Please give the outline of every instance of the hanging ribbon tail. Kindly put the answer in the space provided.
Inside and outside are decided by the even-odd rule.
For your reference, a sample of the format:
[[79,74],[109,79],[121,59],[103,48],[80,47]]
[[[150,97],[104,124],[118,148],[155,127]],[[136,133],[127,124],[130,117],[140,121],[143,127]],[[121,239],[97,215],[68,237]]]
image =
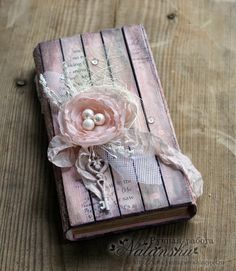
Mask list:
[[97,179],[92,174],[87,171],[86,166],[88,164],[89,154],[84,148],[76,147],[65,139],[64,137],[58,135],[53,137],[49,144],[48,151],[48,157],[49,161],[59,167],[70,167],[75,166],[77,171],[81,178],[87,190],[93,192],[101,201],[102,197],[101,191],[97,187],[96,183]]
[[83,183],[87,190],[88,190],[95,194],[99,200],[102,200],[102,194],[100,190],[97,186],[97,178],[93,175],[87,171],[86,166],[88,163],[90,154],[82,148],[81,148],[79,152],[78,157],[75,163],[75,166],[78,173],[82,179]]
[[167,165],[172,166],[177,169],[181,171],[186,177],[192,189],[193,194],[197,198],[203,194],[203,181],[201,173],[195,168],[190,159],[178,150],[169,146],[169,145],[164,142],[161,138],[154,136],[152,138],[154,146],[155,146],[156,154],[163,163]]
[[70,143],[63,137],[59,135],[58,135],[54,137],[53,137],[49,144],[48,151],[48,160],[54,164],[59,167],[70,167],[74,165],[78,155],[78,150],[79,148]]

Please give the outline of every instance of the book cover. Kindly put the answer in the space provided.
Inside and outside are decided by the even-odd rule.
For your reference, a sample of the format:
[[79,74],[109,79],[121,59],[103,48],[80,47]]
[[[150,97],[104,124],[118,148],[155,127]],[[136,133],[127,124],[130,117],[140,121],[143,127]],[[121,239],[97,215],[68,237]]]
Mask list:
[[[140,24],[113,29],[108,29],[95,33],[90,33],[39,43],[34,52],[37,92],[41,104],[50,143],[47,155],[53,164],[62,221],[63,232],[68,240],[77,240],[130,229],[189,219],[196,214],[196,199],[202,192],[202,181],[200,173],[196,170],[189,159],[181,153],[174,131],[161,85],[144,28]],[[74,118],[75,113],[80,115],[79,119]]]

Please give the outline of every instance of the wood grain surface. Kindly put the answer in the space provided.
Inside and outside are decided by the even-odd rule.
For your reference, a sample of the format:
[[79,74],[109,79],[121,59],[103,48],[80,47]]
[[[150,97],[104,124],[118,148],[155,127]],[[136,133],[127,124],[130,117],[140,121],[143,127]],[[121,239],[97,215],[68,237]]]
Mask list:
[[[236,0],[190,0],[186,1],[128,0],[113,1],[105,0],[64,0],[60,1],[12,0],[0,2],[0,69],[1,73],[0,84],[0,188],[0,270],[166,270],[170,271],[187,270],[236,270],[236,217],[235,213],[236,171],[235,166],[236,144],[235,140],[236,64]],[[61,240],[60,220],[51,165],[46,161],[47,136],[34,85],[34,65],[31,51],[40,41],[129,24],[144,24],[155,59],[181,149],[187,154],[202,173],[205,181],[204,194],[198,203],[198,215],[190,222],[162,226],[78,243],[66,244]],[[189,253],[185,256],[175,253],[153,255],[149,252],[145,255],[141,253],[141,248],[147,243],[153,248],[155,241],[161,249],[177,251],[179,243]],[[108,249],[120,246],[122,253],[118,255]]]

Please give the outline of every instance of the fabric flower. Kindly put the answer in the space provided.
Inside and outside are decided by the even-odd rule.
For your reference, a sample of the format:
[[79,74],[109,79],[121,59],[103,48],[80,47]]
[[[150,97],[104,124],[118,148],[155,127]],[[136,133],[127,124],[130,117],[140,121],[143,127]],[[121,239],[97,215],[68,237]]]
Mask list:
[[[76,157],[71,149],[79,146],[85,148],[102,145],[110,142],[121,136],[125,128],[130,128],[135,119],[137,112],[136,104],[129,99],[126,95],[123,95],[115,89],[103,87],[92,87],[92,88],[78,94],[70,99],[59,109],[58,116],[58,122],[60,133],[60,135],[55,136],[49,144],[48,154],[49,160],[58,166],[71,166],[74,162],[74,157]],[[104,125],[96,126],[91,130],[86,130],[83,126],[83,122],[84,120],[82,115],[85,109],[90,109],[95,113],[102,113],[105,117]],[[65,158],[62,163],[62,158]]]

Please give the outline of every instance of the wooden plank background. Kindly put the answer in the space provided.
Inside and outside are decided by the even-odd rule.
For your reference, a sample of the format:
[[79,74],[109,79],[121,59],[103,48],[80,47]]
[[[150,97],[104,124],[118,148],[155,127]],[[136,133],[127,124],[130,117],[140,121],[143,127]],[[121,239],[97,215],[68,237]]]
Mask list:
[[[0,98],[0,221],[0,270],[111,270],[199,270],[235,270],[236,230],[235,200],[236,184],[235,156],[236,152],[235,130],[236,72],[236,0],[191,0],[185,1],[129,0],[112,1],[106,0],[64,0],[60,1],[12,0],[1,2],[0,9]],[[47,138],[39,103],[35,94],[34,77],[34,67],[32,55],[33,48],[39,41],[124,25],[143,23],[146,29],[168,103],[178,139],[182,150],[188,154],[202,173],[205,181],[204,195],[199,201],[199,210],[197,216],[190,222],[157,227],[79,243],[65,244],[60,238],[60,222],[54,182],[51,167],[46,159]],[[159,240],[160,246],[174,248],[177,239],[186,244],[188,249],[197,247],[197,254],[190,256],[140,256],[129,255],[128,251],[122,256],[113,255],[107,248],[125,238],[132,241],[137,247],[151,240]],[[23,87],[18,79],[24,79],[26,83]]]

